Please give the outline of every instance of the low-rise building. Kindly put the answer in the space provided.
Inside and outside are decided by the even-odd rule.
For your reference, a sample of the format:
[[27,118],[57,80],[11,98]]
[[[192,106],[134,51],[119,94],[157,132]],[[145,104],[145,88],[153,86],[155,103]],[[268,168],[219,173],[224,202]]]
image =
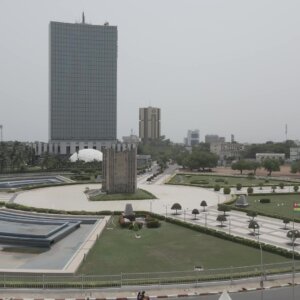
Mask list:
[[256,153],[256,161],[261,162],[266,159],[276,159],[284,161],[285,159],[285,154],[283,153]]
[[210,146],[210,152],[211,152],[219,156],[219,162],[220,164],[224,164],[229,158],[234,159],[239,159],[241,155],[241,153],[244,149],[244,145],[243,144],[235,143],[226,142],[222,143],[211,143]]
[[291,147],[290,150],[290,161],[293,161],[300,160],[300,147]]
[[221,137],[217,135],[205,135],[205,143],[210,143],[208,144],[215,143],[224,143],[225,141],[225,137]]

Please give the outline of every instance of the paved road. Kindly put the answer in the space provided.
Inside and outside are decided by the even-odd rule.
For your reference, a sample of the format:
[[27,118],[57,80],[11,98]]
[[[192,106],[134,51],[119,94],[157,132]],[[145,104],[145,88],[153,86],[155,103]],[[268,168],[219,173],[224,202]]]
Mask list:
[[[233,293],[229,294],[232,299],[233,300],[261,300],[259,299],[268,300],[296,300],[300,299],[300,286],[296,286],[294,292],[294,298],[293,295],[293,291],[291,287],[277,288],[261,291],[255,291],[247,292]],[[198,299],[203,300],[218,300],[220,297],[220,295],[211,295],[210,296],[206,296],[184,297],[180,297],[180,300],[194,300]],[[179,299],[177,298],[170,298],[173,299]]]

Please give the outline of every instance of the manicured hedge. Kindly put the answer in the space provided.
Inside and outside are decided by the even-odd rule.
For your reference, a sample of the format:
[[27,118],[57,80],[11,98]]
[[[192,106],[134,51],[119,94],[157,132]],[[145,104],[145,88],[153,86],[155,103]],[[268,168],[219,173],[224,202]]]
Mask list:
[[230,187],[224,187],[223,192],[223,193],[228,195],[229,193],[230,195],[231,191]]
[[259,200],[260,203],[265,204],[272,202],[271,201],[271,200],[267,198],[263,198]]
[[253,192],[253,188],[252,187],[248,187],[247,189],[247,193],[250,194],[254,193]]

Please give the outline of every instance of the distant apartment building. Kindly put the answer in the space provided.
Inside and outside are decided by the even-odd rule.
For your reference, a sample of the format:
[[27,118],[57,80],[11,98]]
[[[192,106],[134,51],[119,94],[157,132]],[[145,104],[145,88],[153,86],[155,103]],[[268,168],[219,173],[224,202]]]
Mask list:
[[266,159],[276,159],[280,160],[285,161],[285,154],[283,153],[256,153],[256,161],[261,162]]
[[151,140],[156,140],[160,138],[161,134],[161,112],[160,108],[150,107],[146,107],[148,108],[140,108],[139,111],[139,137],[143,142],[147,142]]
[[221,137],[217,135],[205,135],[205,143],[211,144],[212,143],[225,143],[225,137]]
[[49,152],[57,154],[70,154],[85,148],[100,149],[116,142],[117,130],[117,27],[107,25],[93,25],[85,23],[83,15],[82,23],[69,24],[71,23],[50,22],[49,57],[50,70],[49,87]]
[[225,142],[218,143],[220,142],[217,143],[211,143],[210,146],[210,152],[214,153],[214,154],[218,155],[220,164],[221,163],[222,165],[227,159],[231,158],[235,159],[239,159],[241,155],[241,153],[244,149],[244,144]]
[[197,130],[188,130],[187,135],[187,136],[184,140],[184,142],[185,146],[190,147],[192,147],[198,145],[200,141],[200,135],[199,130],[195,129]]
[[290,161],[293,161],[300,160],[300,147],[291,147],[290,150]]

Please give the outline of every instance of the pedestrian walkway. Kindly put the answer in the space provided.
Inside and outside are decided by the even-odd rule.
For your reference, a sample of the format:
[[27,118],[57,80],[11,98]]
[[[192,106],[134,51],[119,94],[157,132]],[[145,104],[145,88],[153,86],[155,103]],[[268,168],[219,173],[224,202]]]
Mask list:
[[[291,223],[285,230],[282,220],[263,216],[256,217],[255,220],[260,226],[258,234],[254,236],[253,234],[253,230],[248,228],[249,222],[251,218],[242,212],[233,210],[229,212],[226,212],[227,220],[221,228],[220,223],[216,220],[218,215],[224,212],[218,211],[216,207],[210,207],[204,213],[203,211],[198,215],[196,221],[191,209],[183,209],[183,212],[179,215],[170,214],[167,216],[187,222],[207,227],[233,235],[260,242],[273,245],[282,248],[292,251],[292,247],[291,240],[286,236],[289,229],[294,228]],[[300,253],[300,245],[295,241],[295,251]],[[300,224],[295,222],[294,229],[300,230]]]

